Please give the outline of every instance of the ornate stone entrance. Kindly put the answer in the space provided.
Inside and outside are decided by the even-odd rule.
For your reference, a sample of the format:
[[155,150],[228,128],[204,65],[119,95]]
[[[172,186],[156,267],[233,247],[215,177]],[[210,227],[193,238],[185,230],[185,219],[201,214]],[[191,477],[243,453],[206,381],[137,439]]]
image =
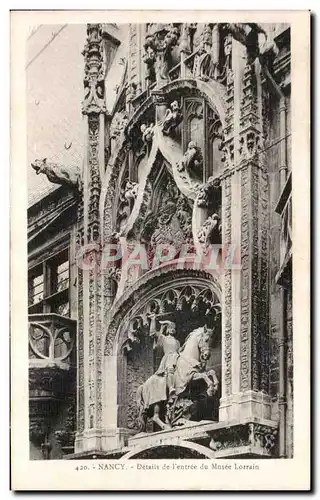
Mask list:
[[[111,429],[113,423],[117,421],[117,428],[113,433],[113,446],[111,442],[111,437],[109,432],[109,448],[115,449],[126,442],[128,436],[139,433],[139,410],[137,402],[137,390],[156,370],[161,360],[161,354],[158,349],[153,350],[153,340],[150,336],[150,317],[154,315],[157,321],[171,321],[175,323],[177,338],[182,347],[189,333],[207,324],[214,332],[210,346],[211,353],[207,365],[207,369],[214,369],[219,379],[221,370],[220,286],[216,278],[203,271],[188,269],[176,269],[176,265],[171,263],[146,273],[130,288],[130,293],[124,294],[118,302],[114,304],[112,315],[113,319],[110,323],[105,345],[105,377],[104,381],[105,401],[104,415],[107,428]],[[198,421],[205,418],[213,421],[218,419],[218,410],[219,392],[212,398],[202,398],[192,419]],[[158,430],[149,421],[147,432]],[[200,383],[200,389],[205,389]],[[113,336],[113,343],[109,342]]]

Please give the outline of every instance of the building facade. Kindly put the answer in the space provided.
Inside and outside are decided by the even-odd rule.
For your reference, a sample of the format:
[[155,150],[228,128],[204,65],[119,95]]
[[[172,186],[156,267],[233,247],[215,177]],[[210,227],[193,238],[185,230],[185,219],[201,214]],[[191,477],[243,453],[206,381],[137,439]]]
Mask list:
[[[42,102],[37,95],[50,89],[28,73],[30,147],[32,186],[28,211],[30,455],[31,459],[130,458],[258,458],[293,457],[293,379],[291,253],[290,25],[163,23],[121,25],[93,24],[77,27],[77,35],[63,27],[66,72],[57,65],[52,96],[65,89],[66,131],[54,144],[54,131],[62,131],[61,120],[49,127],[45,110],[41,130],[33,131]],[[72,88],[58,79],[68,79],[68,67],[74,63],[78,69]],[[46,129],[52,151],[44,152],[38,137]],[[73,151],[73,163],[67,160]]]

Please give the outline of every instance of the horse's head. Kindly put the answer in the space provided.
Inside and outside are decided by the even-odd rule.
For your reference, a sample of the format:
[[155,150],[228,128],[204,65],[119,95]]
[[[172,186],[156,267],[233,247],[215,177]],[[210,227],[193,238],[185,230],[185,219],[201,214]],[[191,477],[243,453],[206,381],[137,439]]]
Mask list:
[[211,345],[213,333],[213,329],[210,329],[205,326],[202,330],[202,332],[199,339],[199,344],[198,344],[200,355],[200,360],[204,362],[206,361],[210,358],[211,352]]
[[41,160],[37,159],[32,163],[31,164],[32,167],[35,171],[37,175],[38,175],[44,171],[46,164],[46,158]]

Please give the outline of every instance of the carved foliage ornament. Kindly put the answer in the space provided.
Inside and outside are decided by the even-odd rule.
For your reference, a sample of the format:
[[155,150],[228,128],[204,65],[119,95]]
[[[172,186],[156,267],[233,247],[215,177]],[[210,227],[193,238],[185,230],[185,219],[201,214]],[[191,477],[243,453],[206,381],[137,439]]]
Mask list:
[[85,93],[82,108],[83,114],[100,113],[106,111],[105,100],[105,88],[104,84],[105,72],[105,65],[101,32],[101,24],[87,24],[87,42],[84,49],[83,54],[85,58],[85,72],[84,81]]

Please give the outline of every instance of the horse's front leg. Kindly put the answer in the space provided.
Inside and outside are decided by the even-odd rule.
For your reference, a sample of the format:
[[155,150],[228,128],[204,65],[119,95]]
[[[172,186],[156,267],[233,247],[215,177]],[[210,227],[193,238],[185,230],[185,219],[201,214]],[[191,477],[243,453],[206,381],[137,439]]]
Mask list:
[[171,426],[169,424],[165,424],[160,418],[160,406],[159,404],[155,404],[154,407],[154,411],[153,420],[162,430],[166,430],[171,429]]
[[204,380],[207,385],[207,393],[209,397],[213,396],[216,391],[215,389],[215,385],[211,378],[209,377],[207,373],[203,372],[202,373],[198,373],[194,374],[193,379],[194,380]]
[[207,374],[213,382],[214,390],[214,392],[217,392],[219,386],[219,382],[218,378],[214,369],[212,369],[208,371]]

